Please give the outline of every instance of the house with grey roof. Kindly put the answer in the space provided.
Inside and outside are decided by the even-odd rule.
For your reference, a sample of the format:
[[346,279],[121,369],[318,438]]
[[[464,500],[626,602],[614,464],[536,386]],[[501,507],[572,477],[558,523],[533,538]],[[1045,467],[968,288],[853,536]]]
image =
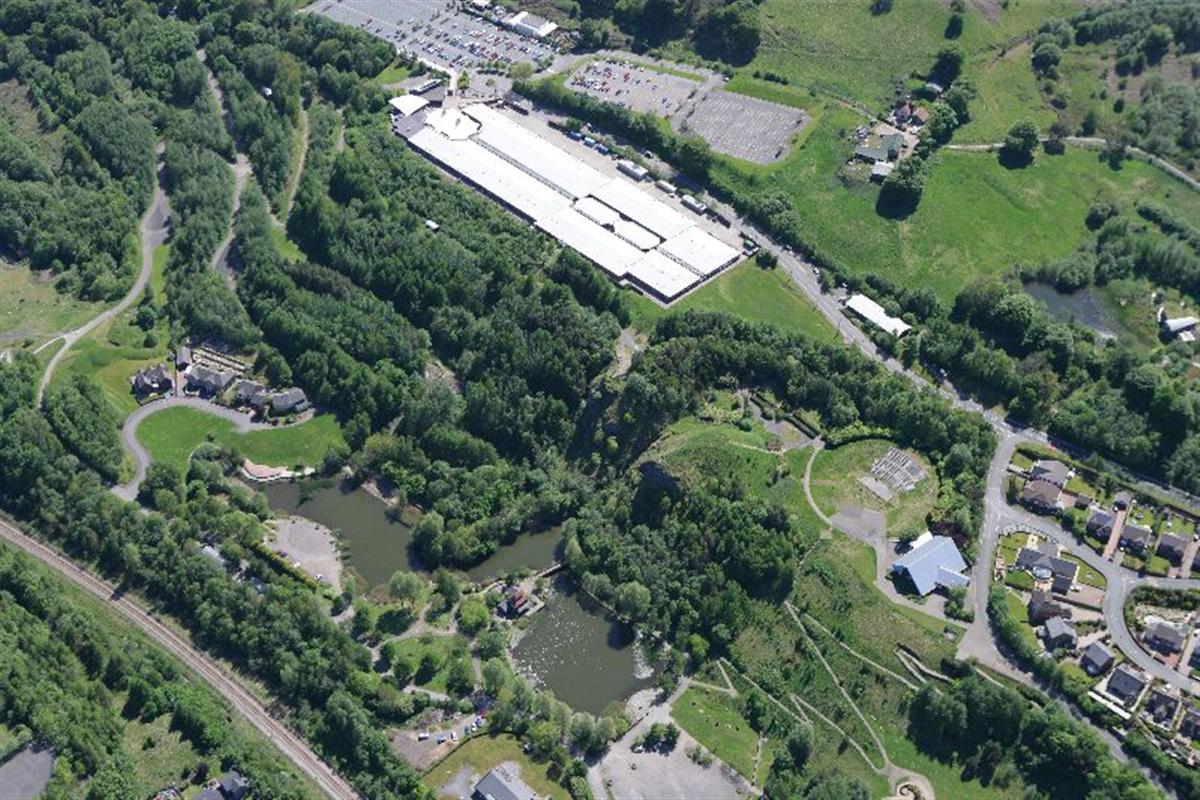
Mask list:
[[1051,459],[1043,459],[1034,462],[1028,471],[1028,475],[1031,480],[1044,480],[1057,486],[1061,489],[1065,487],[1071,476],[1072,472],[1069,466],[1063,462]]
[[1115,514],[1106,510],[1100,509],[1095,509],[1089,517],[1086,523],[1086,532],[1091,535],[1099,539],[1105,540],[1111,535],[1115,520]]
[[249,782],[246,778],[235,771],[231,771],[222,775],[219,780],[218,785],[225,800],[243,800],[248,793],[250,786]]
[[268,397],[268,391],[264,385],[256,381],[241,379],[234,384],[234,404],[239,405],[248,405],[260,410],[267,401]]
[[1119,543],[1121,548],[1139,554],[1144,553],[1153,535],[1150,528],[1134,523],[1126,522],[1122,530]]
[[1147,626],[1142,641],[1149,647],[1161,653],[1169,655],[1181,652],[1186,637],[1176,627],[1163,623],[1155,623]]
[[1169,533],[1165,533],[1161,536],[1156,550],[1157,554],[1165,558],[1175,565],[1179,565],[1182,561],[1187,548],[1190,543],[1190,539],[1177,535]]
[[1079,566],[1074,562],[1049,554],[1057,550],[1045,550],[1022,547],[1018,552],[1015,568],[1028,571],[1034,577],[1041,580],[1062,577],[1073,581]]
[[303,389],[293,387],[284,391],[272,394],[270,400],[272,412],[278,415],[298,413],[307,409],[310,405]]
[[1108,681],[1107,692],[1118,699],[1128,708],[1132,707],[1137,701],[1146,684],[1146,680],[1143,676],[1136,674],[1125,666],[1120,666],[1113,673]]
[[1051,591],[1057,594],[1066,595],[1070,592],[1074,584],[1073,578],[1064,575],[1056,575],[1052,577]]
[[138,395],[161,394],[170,391],[173,386],[173,381],[170,373],[163,364],[158,364],[138,370],[130,379],[133,392]]
[[1159,689],[1154,689],[1150,693],[1143,711],[1156,723],[1165,727],[1171,727],[1180,705],[1179,699]]
[[909,580],[919,595],[924,596],[938,588],[951,589],[968,585],[968,578],[962,574],[966,569],[966,564],[951,538],[943,536],[931,536],[927,534],[915,540],[914,547],[894,562],[892,569],[893,575]]
[[220,394],[232,383],[236,376],[232,372],[228,372],[212,369],[203,365],[193,364],[187,372],[187,385],[189,389],[205,397],[212,397]]
[[1048,481],[1037,479],[1032,479],[1026,481],[1021,493],[1020,500],[1023,505],[1034,511],[1042,513],[1053,513],[1061,510],[1061,487]]
[[1188,707],[1185,711],[1181,720],[1178,730],[1180,734],[1189,738],[1200,741],[1200,709]]
[[862,144],[857,147],[854,154],[856,158],[872,163],[888,161],[888,151],[880,145],[874,145]]
[[1043,640],[1048,651],[1054,651],[1060,649],[1066,649],[1073,650],[1077,644],[1077,634],[1073,624],[1061,617],[1056,616],[1048,618],[1043,627]]
[[1080,661],[1082,667],[1087,674],[1094,677],[1103,673],[1111,667],[1115,659],[1114,654],[1106,647],[1098,642],[1093,642],[1084,649]]
[[472,800],[537,800],[537,794],[517,776],[513,774],[503,766],[499,766],[492,769],[477,782],[472,793]]

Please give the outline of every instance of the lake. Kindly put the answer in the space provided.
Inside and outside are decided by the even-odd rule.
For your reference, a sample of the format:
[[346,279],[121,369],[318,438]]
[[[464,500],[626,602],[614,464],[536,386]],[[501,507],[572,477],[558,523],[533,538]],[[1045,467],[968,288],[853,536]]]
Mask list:
[[291,515],[301,516],[341,532],[351,547],[344,565],[360,576],[369,587],[385,584],[397,569],[420,570],[420,564],[412,547],[413,531],[411,527],[388,518],[386,504],[347,479],[333,485],[314,490],[306,501],[301,502],[299,482],[279,482],[260,487],[273,510]]
[[1046,306],[1053,317],[1062,322],[1074,321],[1093,330],[1103,338],[1115,338],[1117,334],[1117,323],[1113,314],[1093,287],[1086,287],[1072,293],[1061,293],[1052,285],[1036,281],[1024,284],[1025,291]]
[[[339,530],[350,547],[345,566],[361,577],[368,588],[386,583],[396,570],[422,571],[420,560],[412,546],[413,532],[411,527],[388,517],[386,504],[348,479],[339,483],[314,490],[306,501],[301,503],[300,482],[280,482],[260,486],[274,511],[307,518],[334,530]],[[501,546],[494,554],[466,571],[472,581],[482,582],[523,567],[538,570],[553,565],[562,541],[561,530],[556,527],[543,532],[521,534],[510,544]]]
[[554,580],[554,592],[547,596],[545,608],[531,616],[527,629],[512,653],[514,661],[526,672],[532,674],[542,688],[548,689],[574,709],[599,714],[612,702],[622,702],[636,691],[651,684],[652,672],[640,663],[633,629],[610,615],[581,592],[576,591],[565,575]]

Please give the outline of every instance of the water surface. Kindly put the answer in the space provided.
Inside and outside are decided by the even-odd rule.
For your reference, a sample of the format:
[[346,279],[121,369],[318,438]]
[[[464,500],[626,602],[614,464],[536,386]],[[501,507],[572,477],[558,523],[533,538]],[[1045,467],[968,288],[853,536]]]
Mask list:
[[500,546],[497,551],[483,561],[467,570],[467,574],[472,581],[481,582],[501,577],[507,573],[524,568],[539,571],[552,565],[559,556],[562,543],[561,529],[557,527],[545,531],[520,534],[512,543]]
[[524,671],[531,672],[539,684],[576,710],[600,713],[611,703],[624,701],[637,690],[650,684],[648,670],[639,670],[637,649],[632,628],[618,621],[580,592],[575,591],[567,577],[561,576],[553,582],[554,591],[548,595],[546,607],[532,616],[528,628],[513,652],[513,658]]
[[1117,321],[1094,287],[1086,287],[1071,293],[1061,293],[1052,285],[1037,281],[1024,284],[1025,291],[1046,306],[1054,318],[1062,322],[1074,321],[1091,329],[1104,338],[1115,338],[1117,334]]

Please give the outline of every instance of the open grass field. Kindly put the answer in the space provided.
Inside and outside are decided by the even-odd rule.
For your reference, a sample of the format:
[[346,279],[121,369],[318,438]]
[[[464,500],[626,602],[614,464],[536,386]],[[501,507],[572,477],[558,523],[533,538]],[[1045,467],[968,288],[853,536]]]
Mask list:
[[752,729],[737,709],[736,700],[727,694],[693,686],[688,688],[677,700],[671,709],[671,716],[678,725],[718,758],[723,761],[751,782],[755,781],[755,760],[758,747],[758,734]]
[[169,257],[171,244],[163,244],[155,248],[152,258],[152,267],[148,285],[154,295],[157,306],[161,308],[166,305],[166,281],[165,270]]
[[746,194],[782,191],[793,201],[803,229],[821,252],[851,273],[877,273],[905,286],[928,286],[947,302],[966,284],[981,276],[1008,273],[1018,261],[1034,263],[1068,256],[1086,233],[1084,218],[1089,204],[1102,200],[1117,201],[1128,207],[1141,199],[1154,200],[1186,219],[1200,218],[1200,196],[1150,165],[1130,160],[1116,171],[1099,162],[1097,151],[1071,147],[1060,157],[1038,152],[1033,164],[1023,169],[1005,169],[994,154],[943,150],[933,158],[922,201],[914,213],[903,221],[886,218],[876,212],[878,188],[862,179],[840,173],[854,149],[853,129],[865,121],[859,113],[838,107],[829,109],[815,125],[806,142],[779,164],[760,166],[720,159],[714,171]]
[[193,408],[173,407],[151,414],[137,427],[137,438],[146,447],[154,461],[172,463],[185,470],[191,452],[211,436],[218,442],[235,448],[245,457],[256,463],[273,466],[315,465],[325,454],[330,446],[342,441],[340,428],[332,415],[319,415],[299,425],[239,434],[234,431],[232,422]]
[[[770,71],[787,77],[792,82],[881,108],[892,96],[892,81],[907,79],[912,72],[923,74],[932,66],[938,50],[950,41],[943,36],[949,17],[949,4],[930,0],[898,1],[887,14],[872,15],[871,3],[840,0],[768,0],[761,7],[762,41],[755,59],[743,69]],[[1070,15],[1080,4],[1075,2],[1045,2],[1041,0],[1011,0],[1004,9],[1000,3],[968,3],[963,32],[956,42],[969,59],[1034,28],[1048,17]]]
[[373,78],[378,83],[382,85],[388,85],[398,83],[406,79],[411,73],[409,68],[399,63],[392,63]]
[[[514,736],[506,735],[477,735],[455,749],[424,776],[424,783],[433,791],[452,780],[463,768],[468,768],[479,777],[495,766],[505,762],[515,762],[519,767],[521,779],[541,797],[566,797],[566,791],[550,777],[550,763],[535,763],[522,749],[520,742]],[[457,798],[457,795],[448,794],[444,797]]]
[[874,439],[823,450],[817,455],[812,469],[811,487],[814,500],[825,514],[831,516],[845,503],[883,512],[887,519],[887,532],[890,537],[917,535],[925,530],[925,519],[937,498],[937,478],[931,466],[921,456],[915,456],[925,469],[928,476],[907,492],[895,494],[890,501],[885,502],[859,483],[858,478],[870,474],[871,465],[893,446],[890,441]]
[[37,346],[53,335],[74,329],[98,313],[104,307],[104,303],[80,301],[56,291],[57,278],[52,278],[46,273],[34,272],[25,264],[14,266],[0,266],[0,347],[19,345],[28,338]]
[[632,314],[632,325],[640,330],[649,331],[657,321],[668,314],[681,313],[691,309],[727,312],[752,321],[772,324],[784,330],[802,333],[821,340],[832,341],[838,337],[835,330],[782,269],[763,270],[751,259],[726,271],[715,279],[667,309],[662,308],[646,298],[631,291],[627,294]]
[[464,637],[456,635],[438,635],[424,634],[418,637],[405,638],[398,641],[397,655],[412,655],[418,664],[427,652],[433,652],[439,660],[439,669],[432,675],[423,675],[418,673],[412,683],[419,688],[442,693],[448,692],[446,683],[451,656],[457,652],[463,657],[467,657],[467,641]]
[[284,258],[289,261],[300,261],[304,259],[303,253],[297,244],[287,237],[286,230],[272,226],[271,233],[274,240],[279,251]]
[[970,105],[970,121],[955,132],[953,142],[958,143],[985,143],[1002,141],[1009,128],[1020,119],[1031,119],[1043,130],[1056,120],[1056,113],[1043,96],[1030,64],[1031,44],[1026,41],[1002,54],[996,53],[984,54],[966,67],[966,71],[978,90],[978,95]]

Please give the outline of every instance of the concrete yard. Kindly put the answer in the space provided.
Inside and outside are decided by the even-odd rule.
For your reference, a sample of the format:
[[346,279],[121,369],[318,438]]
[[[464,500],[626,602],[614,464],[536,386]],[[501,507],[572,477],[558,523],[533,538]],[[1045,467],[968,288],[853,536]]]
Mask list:
[[759,164],[771,163],[787,156],[792,140],[811,120],[801,109],[723,90],[723,78],[713,73],[696,72],[694,79],[664,72],[633,62],[602,60],[587,63],[573,74],[568,82],[568,87],[637,111],[655,113],[669,120],[674,130],[698,134],[719,152]]
[[0,796],[5,800],[32,800],[41,796],[51,776],[55,761],[55,756],[52,749],[31,745],[14,755],[0,766]]
[[341,591],[341,561],[332,532],[324,526],[301,517],[281,517],[275,521],[275,533],[266,540],[267,547],[284,552],[288,561],[298,563],[300,569],[315,579],[328,583],[337,591]]

